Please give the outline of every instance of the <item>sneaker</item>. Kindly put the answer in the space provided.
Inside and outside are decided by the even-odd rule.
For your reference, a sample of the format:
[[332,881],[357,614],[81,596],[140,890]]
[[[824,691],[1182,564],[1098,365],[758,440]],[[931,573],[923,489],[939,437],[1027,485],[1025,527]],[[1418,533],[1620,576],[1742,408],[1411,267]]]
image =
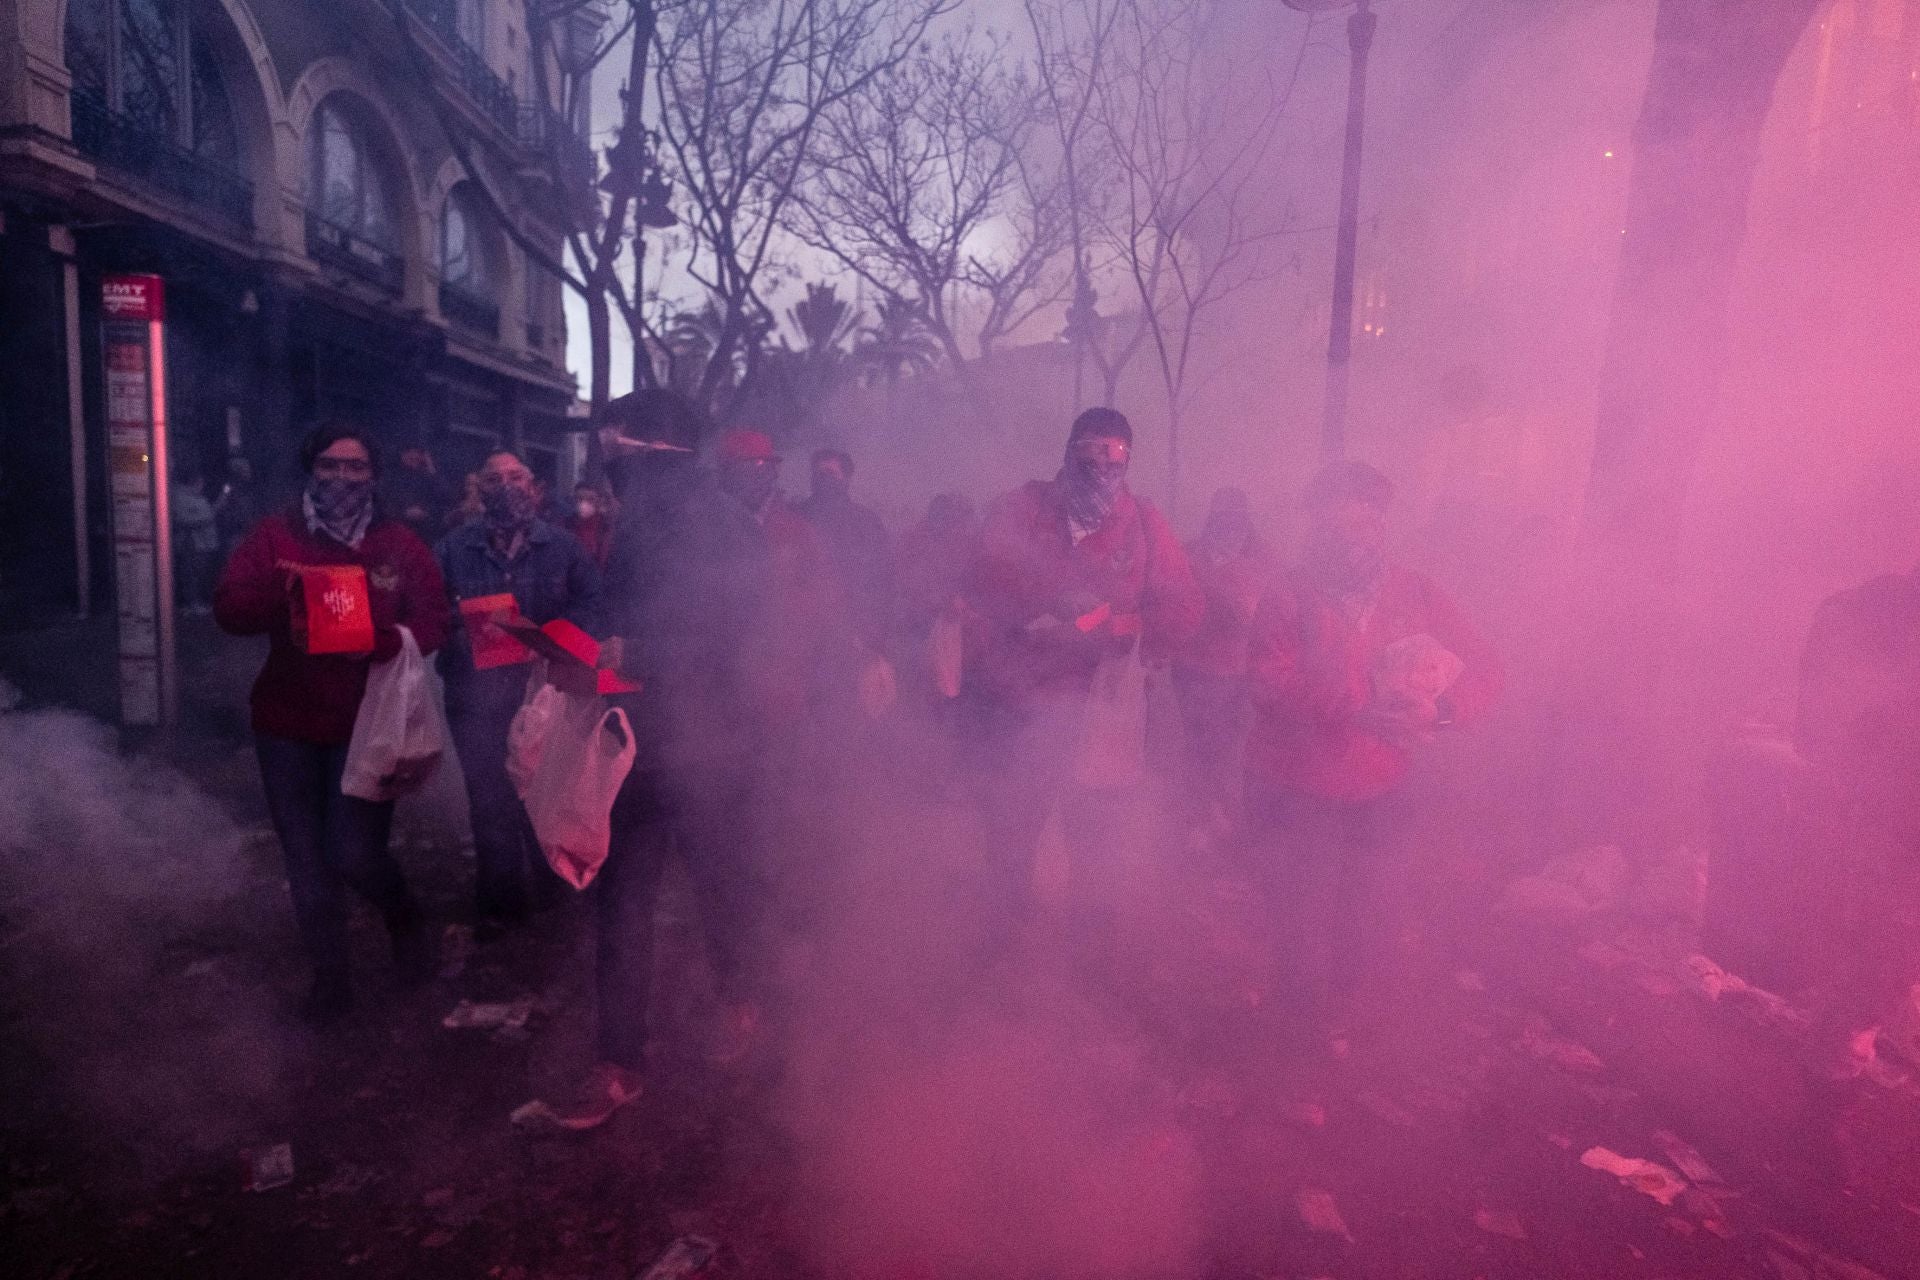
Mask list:
[[325,1027],[337,1023],[351,1012],[354,1003],[350,985],[345,975],[322,974],[315,977],[311,987],[299,1006],[299,1017],[313,1027]]
[[643,1091],[643,1082],[639,1073],[612,1063],[600,1062],[591,1067],[572,1098],[558,1104],[537,1099],[515,1110],[511,1118],[515,1125],[525,1127],[555,1127],[571,1131],[589,1130],[604,1124],[616,1110],[637,1099]]
[[757,1041],[762,1020],[761,1009],[753,1001],[741,1001],[723,1005],[718,1027],[708,1051],[708,1059],[716,1065],[730,1065],[738,1062],[746,1056]]

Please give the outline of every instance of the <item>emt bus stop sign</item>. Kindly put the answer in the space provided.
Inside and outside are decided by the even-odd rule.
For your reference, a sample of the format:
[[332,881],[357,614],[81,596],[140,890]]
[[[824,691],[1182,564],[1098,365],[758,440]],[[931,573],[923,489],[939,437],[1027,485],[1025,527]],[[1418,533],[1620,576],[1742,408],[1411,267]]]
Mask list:
[[103,280],[102,327],[109,484],[116,577],[120,706],[123,725],[135,726],[170,724],[177,717],[172,556],[169,514],[163,280],[154,275],[110,275]]

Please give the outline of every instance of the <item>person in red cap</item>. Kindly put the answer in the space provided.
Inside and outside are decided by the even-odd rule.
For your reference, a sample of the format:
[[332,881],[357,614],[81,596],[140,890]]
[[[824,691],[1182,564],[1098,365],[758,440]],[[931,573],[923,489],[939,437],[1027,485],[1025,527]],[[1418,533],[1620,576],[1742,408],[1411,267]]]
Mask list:
[[1052,808],[1058,803],[1071,859],[1076,936],[1096,952],[1109,944],[1114,914],[1110,888],[1120,875],[1112,863],[1125,815],[1121,797],[1144,781],[1144,662],[1162,662],[1197,629],[1204,606],[1184,549],[1160,511],[1126,487],[1133,433],[1127,418],[1109,407],[1083,412],[1072,425],[1062,468],[1053,480],[1030,482],[996,500],[983,521],[978,552],[968,575],[968,697],[981,778],[992,903],[990,952],[1010,942],[1031,911],[1035,848]]
[[1385,949],[1375,895],[1389,798],[1407,776],[1414,749],[1435,733],[1476,721],[1496,702],[1504,678],[1498,657],[1447,596],[1424,577],[1387,560],[1384,551],[1392,482],[1366,463],[1348,461],[1329,465],[1310,484],[1303,499],[1310,523],[1299,563],[1285,570],[1264,596],[1253,621],[1249,660],[1255,717],[1247,749],[1246,805],[1255,863],[1272,908],[1284,918],[1279,933],[1297,952],[1290,967],[1310,1020],[1329,1033],[1342,1028],[1366,960]]

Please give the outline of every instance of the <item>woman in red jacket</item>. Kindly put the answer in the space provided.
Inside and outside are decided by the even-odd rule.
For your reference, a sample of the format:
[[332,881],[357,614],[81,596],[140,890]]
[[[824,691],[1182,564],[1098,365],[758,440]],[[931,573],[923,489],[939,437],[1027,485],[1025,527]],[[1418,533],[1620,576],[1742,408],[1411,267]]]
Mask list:
[[[350,886],[382,912],[403,981],[424,981],[436,967],[432,937],[387,845],[393,806],[343,795],[340,777],[371,664],[393,658],[402,647],[398,627],[409,628],[423,654],[438,648],[448,632],[449,610],[439,568],[427,546],[401,522],[382,518],[373,506],[378,463],[370,436],[349,424],[331,423],[315,429],[301,445],[301,461],[309,479],[299,502],[262,520],[235,549],[216,588],[214,610],[221,627],[234,635],[268,635],[269,653],[251,694],[251,717],[269,812],[284,853],[296,919],[316,973],[303,1013],[316,1023],[335,1020],[351,1009],[344,886]],[[293,607],[302,568],[355,565],[364,570],[373,628],[370,652],[309,654],[305,625]]]

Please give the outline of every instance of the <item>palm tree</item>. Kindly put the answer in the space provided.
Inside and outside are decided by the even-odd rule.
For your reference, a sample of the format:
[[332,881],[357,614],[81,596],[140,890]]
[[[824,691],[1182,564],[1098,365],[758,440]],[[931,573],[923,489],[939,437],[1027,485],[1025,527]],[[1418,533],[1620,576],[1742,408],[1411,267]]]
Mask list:
[[941,347],[917,306],[904,298],[891,294],[881,299],[876,311],[876,322],[862,330],[854,354],[865,372],[867,385],[878,382],[890,389],[907,376],[928,373],[940,364]]
[[788,317],[802,339],[801,352],[817,358],[837,357],[843,353],[843,344],[857,326],[859,315],[853,304],[839,298],[835,286],[830,283],[820,282],[807,285],[805,298],[789,309]]

